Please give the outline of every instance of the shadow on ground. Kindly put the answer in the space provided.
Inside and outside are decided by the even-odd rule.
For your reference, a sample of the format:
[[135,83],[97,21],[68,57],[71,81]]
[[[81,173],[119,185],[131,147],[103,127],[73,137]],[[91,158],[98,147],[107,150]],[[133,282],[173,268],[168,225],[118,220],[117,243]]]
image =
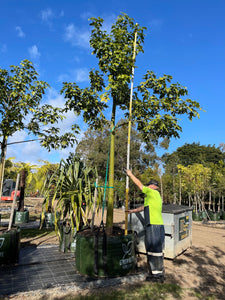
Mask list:
[[170,269],[175,272],[170,272],[168,276],[169,282],[172,282],[182,286],[182,282],[186,282],[189,280],[192,284],[192,288],[196,294],[196,295],[200,294],[204,299],[225,299],[225,252],[220,249],[216,247],[211,247],[207,248],[208,250],[196,247],[192,247],[192,248],[183,253],[183,254],[172,261],[173,266],[174,267]]

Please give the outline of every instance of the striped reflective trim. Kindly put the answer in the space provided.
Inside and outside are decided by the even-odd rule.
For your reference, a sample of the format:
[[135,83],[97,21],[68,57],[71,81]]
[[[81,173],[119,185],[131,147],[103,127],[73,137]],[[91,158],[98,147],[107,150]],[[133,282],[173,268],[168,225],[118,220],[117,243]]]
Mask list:
[[163,252],[160,253],[148,252],[147,251],[147,255],[155,256],[159,257],[163,256]]
[[151,271],[153,275],[162,274],[163,274],[163,271]]

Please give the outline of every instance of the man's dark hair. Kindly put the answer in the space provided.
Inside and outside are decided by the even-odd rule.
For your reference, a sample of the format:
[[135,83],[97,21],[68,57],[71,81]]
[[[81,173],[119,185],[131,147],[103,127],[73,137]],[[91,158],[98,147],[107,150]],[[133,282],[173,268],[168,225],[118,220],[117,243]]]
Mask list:
[[147,184],[147,186],[151,185],[155,185],[155,186],[159,187],[159,182],[157,180],[151,179]]

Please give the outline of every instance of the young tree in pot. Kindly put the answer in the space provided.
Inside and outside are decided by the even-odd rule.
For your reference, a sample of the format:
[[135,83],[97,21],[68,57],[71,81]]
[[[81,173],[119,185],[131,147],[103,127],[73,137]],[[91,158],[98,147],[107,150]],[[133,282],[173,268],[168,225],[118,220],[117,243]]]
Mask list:
[[[102,26],[104,21],[102,18],[91,18],[91,23],[92,31],[90,41],[90,45],[93,50],[92,54],[97,55],[99,70],[92,69],[89,74],[90,82],[90,86],[86,88],[82,89],[75,83],[64,83],[61,93],[65,95],[66,100],[66,110],[72,110],[77,114],[83,114],[83,119],[89,125],[91,129],[102,129],[106,123],[110,124],[111,136],[109,176],[109,186],[114,187],[114,143],[116,131],[115,125],[117,108],[125,112],[125,117],[129,118],[129,110],[130,90],[129,85],[131,81],[132,67],[134,67],[133,54],[133,43],[136,32],[137,35],[136,54],[143,52],[144,32],[146,28],[134,23],[134,20],[124,13],[117,17],[117,21],[113,24],[109,33],[103,30]],[[191,120],[199,115],[200,106],[198,102],[182,98],[188,95],[187,89],[179,84],[171,84],[172,76],[167,75],[157,78],[153,71],[147,71],[146,75],[142,76],[144,81],[137,85],[137,89],[133,97],[132,119],[145,140],[147,142],[150,136],[154,138],[157,143],[158,138],[169,137],[179,137],[179,133],[182,129],[179,123],[179,117],[184,114]],[[113,189],[109,189],[109,195],[107,211],[107,228],[109,233],[112,233],[113,223],[113,209],[114,193]],[[106,120],[106,112],[112,100],[111,107],[111,120]]]
[[16,171],[17,169],[17,173],[20,173],[20,185],[19,189],[20,191],[20,195],[18,201],[18,205],[14,215],[14,223],[16,224],[21,223],[25,223],[29,222],[29,210],[24,208],[25,204],[24,199],[25,201],[25,190],[27,183],[29,186],[29,182],[32,176],[32,174],[31,169],[35,167],[34,165],[30,165],[29,163],[16,163],[14,164]]
[[[1,146],[0,155],[0,200],[1,198],[5,163],[7,147],[9,145],[8,140],[14,133],[24,130],[40,139],[41,145],[50,151],[50,149],[65,148],[69,145],[73,145],[76,140],[74,134],[78,132],[78,126],[74,125],[72,129],[73,130],[62,135],[59,135],[60,129],[54,126],[58,121],[64,119],[63,110],[46,104],[42,105],[41,101],[46,90],[50,86],[45,82],[38,79],[39,75],[31,62],[27,60],[23,60],[20,64],[20,66],[11,66],[10,71],[0,68],[0,120],[1,118],[0,129]],[[31,117],[27,122],[27,115]],[[2,230],[0,234],[3,234]]]

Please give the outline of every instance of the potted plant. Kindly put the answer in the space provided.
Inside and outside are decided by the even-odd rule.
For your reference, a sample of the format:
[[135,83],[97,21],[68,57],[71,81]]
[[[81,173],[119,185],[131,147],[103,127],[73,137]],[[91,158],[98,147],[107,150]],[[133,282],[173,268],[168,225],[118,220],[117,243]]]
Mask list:
[[[61,251],[65,252],[70,251],[75,252],[75,233],[84,227],[89,225],[88,217],[93,207],[94,183],[97,174],[90,168],[86,168],[81,160],[76,155],[71,154],[66,160],[62,159],[57,170],[53,173],[44,188],[45,192],[45,199],[43,204],[43,208],[49,207],[49,200],[51,200],[51,206],[54,207],[55,224],[59,239],[59,246]],[[99,194],[97,203],[99,204],[101,195]]]
[[[172,76],[167,75],[157,78],[153,71],[147,71],[143,78],[145,80],[138,85],[134,94],[134,103],[132,117],[129,113],[131,91],[129,87],[135,66],[134,55],[143,52],[144,30],[147,29],[134,23],[134,20],[125,14],[118,16],[117,20],[112,26],[110,32],[104,31],[102,27],[104,20],[101,18],[91,18],[92,33],[90,40],[90,45],[98,60],[99,70],[92,69],[89,74],[90,82],[89,87],[81,89],[76,83],[65,82],[61,91],[65,96],[66,100],[66,111],[71,110],[78,115],[82,114],[84,121],[93,129],[103,129],[106,124],[110,124],[111,137],[109,161],[109,188],[108,195],[106,229],[106,236],[111,238],[115,233],[113,232],[114,180],[114,163],[115,149],[114,149],[116,130],[116,113],[118,109],[124,113],[125,117],[131,121],[137,126],[137,130],[141,132],[146,143],[150,140],[157,142],[159,138],[168,137],[179,137],[179,131],[182,130],[179,124],[178,115],[187,114],[190,120],[199,115],[200,105],[195,101],[188,99],[181,99],[188,94],[187,89],[179,84],[170,84]],[[130,253],[130,248],[126,242],[123,248],[123,242],[120,246]],[[110,108],[111,110],[111,117],[108,121],[106,117]],[[119,255],[115,254],[117,261],[121,260]],[[135,35],[136,37],[136,46],[134,47]],[[85,254],[81,260],[86,260]],[[133,259],[125,257],[128,261]],[[93,263],[92,257],[89,263]],[[132,240],[127,243],[132,244]]]
[[19,227],[14,227],[9,230],[5,228],[0,228],[0,265],[3,264],[7,264],[14,263],[18,262],[20,249],[20,239],[21,231]]
[[20,194],[18,202],[18,206],[17,210],[14,211],[13,223],[15,224],[28,223],[29,221],[29,211],[26,207],[25,209],[24,207],[25,191],[27,174],[30,169],[30,167],[28,166],[24,166],[21,170],[20,189]]

